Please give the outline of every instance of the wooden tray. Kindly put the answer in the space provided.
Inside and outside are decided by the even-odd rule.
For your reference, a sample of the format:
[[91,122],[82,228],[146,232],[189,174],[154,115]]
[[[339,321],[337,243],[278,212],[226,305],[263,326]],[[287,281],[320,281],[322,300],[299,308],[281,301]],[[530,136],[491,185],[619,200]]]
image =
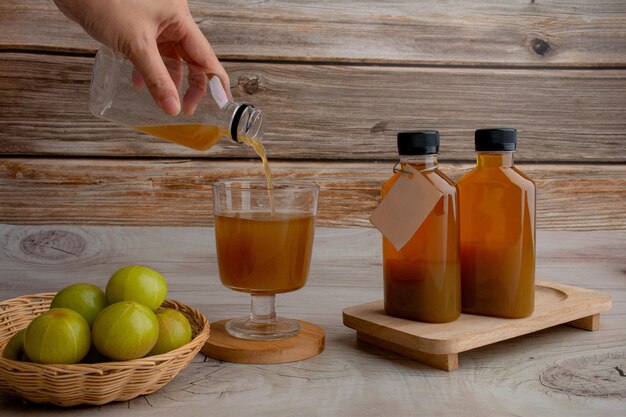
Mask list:
[[611,295],[604,293],[566,285],[539,281],[536,286],[535,312],[530,317],[519,319],[507,319],[467,314],[462,314],[455,322],[433,324],[392,317],[384,313],[382,300],[343,309],[343,321],[346,326],[356,330],[358,340],[366,342],[446,371],[452,371],[458,369],[458,353],[537,331],[561,324],[565,324],[587,330],[599,330],[600,313],[608,310],[612,307]]

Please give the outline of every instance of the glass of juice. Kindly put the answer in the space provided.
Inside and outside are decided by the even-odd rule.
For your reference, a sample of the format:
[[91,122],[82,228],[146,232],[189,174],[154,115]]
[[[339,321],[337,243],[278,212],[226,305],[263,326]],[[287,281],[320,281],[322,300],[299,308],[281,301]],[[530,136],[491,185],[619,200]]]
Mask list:
[[290,337],[298,333],[300,326],[296,320],[276,316],[274,295],[298,290],[305,285],[308,275],[312,250],[319,189],[315,183],[295,181],[275,181],[272,189],[268,189],[266,180],[223,180],[213,184],[216,247],[219,273],[222,284],[233,290],[251,294],[251,309],[249,317],[235,318],[227,321],[226,330],[233,336],[244,339],[273,340]]

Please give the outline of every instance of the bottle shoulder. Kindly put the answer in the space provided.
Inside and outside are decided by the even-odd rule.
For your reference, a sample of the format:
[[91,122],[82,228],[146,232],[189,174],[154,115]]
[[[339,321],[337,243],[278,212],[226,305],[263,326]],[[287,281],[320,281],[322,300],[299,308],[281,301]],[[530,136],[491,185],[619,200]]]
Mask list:
[[[458,191],[457,184],[444,173],[437,168],[433,172],[433,179],[437,178],[435,186],[436,185],[443,193],[455,195]],[[435,183],[435,181],[432,182]]]
[[498,167],[482,168],[476,167],[461,177],[457,182],[460,189],[467,187],[484,185],[506,187],[520,188],[526,190],[535,190],[535,183],[531,179],[514,166],[509,167]]
[[478,168],[474,167],[469,170],[469,171],[464,173],[456,182],[457,186],[459,186],[463,183],[465,182],[472,181],[477,174],[477,169]]
[[516,167],[514,166],[510,168],[513,170],[511,171],[515,172],[520,179],[520,183],[524,183],[528,186],[534,188],[536,185],[534,181],[524,173]]
[[402,173],[396,171],[393,175],[384,182],[382,187],[381,192],[383,198],[388,191],[395,183],[399,178]]
[[[453,181],[437,168],[420,172],[416,175],[420,175],[425,178],[444,195],[455,195],[458,191],[457,186],[454,181]],[[401,172],[396,172],[385,182],[382,188],[382,196],[384,197],[388,191],[402,175],[408,175]]]

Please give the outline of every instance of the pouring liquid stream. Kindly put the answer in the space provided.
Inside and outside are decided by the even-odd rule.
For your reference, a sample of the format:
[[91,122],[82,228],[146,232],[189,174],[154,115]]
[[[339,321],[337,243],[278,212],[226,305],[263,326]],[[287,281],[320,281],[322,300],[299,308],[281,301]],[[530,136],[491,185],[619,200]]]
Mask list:
[[261,159],[265,176],[267,183],[267,189],[272,191],[273,185],[271,179],[271,169],[268,162],[266,150],[264,146],[260,140],[253,138],[245,136],[240,136],[239,139],[241,142],[251,147]]
[[273,187],[271,176],[271,169],[268,162],[266,150],[264,146],[260,140],[255,138],[244,136],[240,136],[239,139],[241,142],[251,147],[261,159],[265,176],[267,183],[267,190],[270,206],[271,213],[271,217],[274,218],[276,213],[275,212],[274,198],[272,193]]
[[[197,150],[204,150],[208,149],[218,142],[223,136],[228,136],[228,132],[216,126],[201,124],[184,124],[180,125],[171,125],[145,126],[135,127],[136,130]],[[239,138],[240,142],[250,146],[261,159],[266,180],[272,216],[275,212],[272,192],[273,186],[271,178],[271,170],[264,145],[259,139],[241,135]]]

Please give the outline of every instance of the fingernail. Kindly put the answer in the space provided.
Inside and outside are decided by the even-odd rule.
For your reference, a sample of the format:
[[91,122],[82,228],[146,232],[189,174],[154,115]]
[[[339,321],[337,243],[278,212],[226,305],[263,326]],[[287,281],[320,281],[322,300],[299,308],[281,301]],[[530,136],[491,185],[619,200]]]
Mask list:
[[172,97],[167,97],[161,101],[161,106],[165,112],[171,115],[177,115],[180,111],[180,107],[179,102],[176,98]]

